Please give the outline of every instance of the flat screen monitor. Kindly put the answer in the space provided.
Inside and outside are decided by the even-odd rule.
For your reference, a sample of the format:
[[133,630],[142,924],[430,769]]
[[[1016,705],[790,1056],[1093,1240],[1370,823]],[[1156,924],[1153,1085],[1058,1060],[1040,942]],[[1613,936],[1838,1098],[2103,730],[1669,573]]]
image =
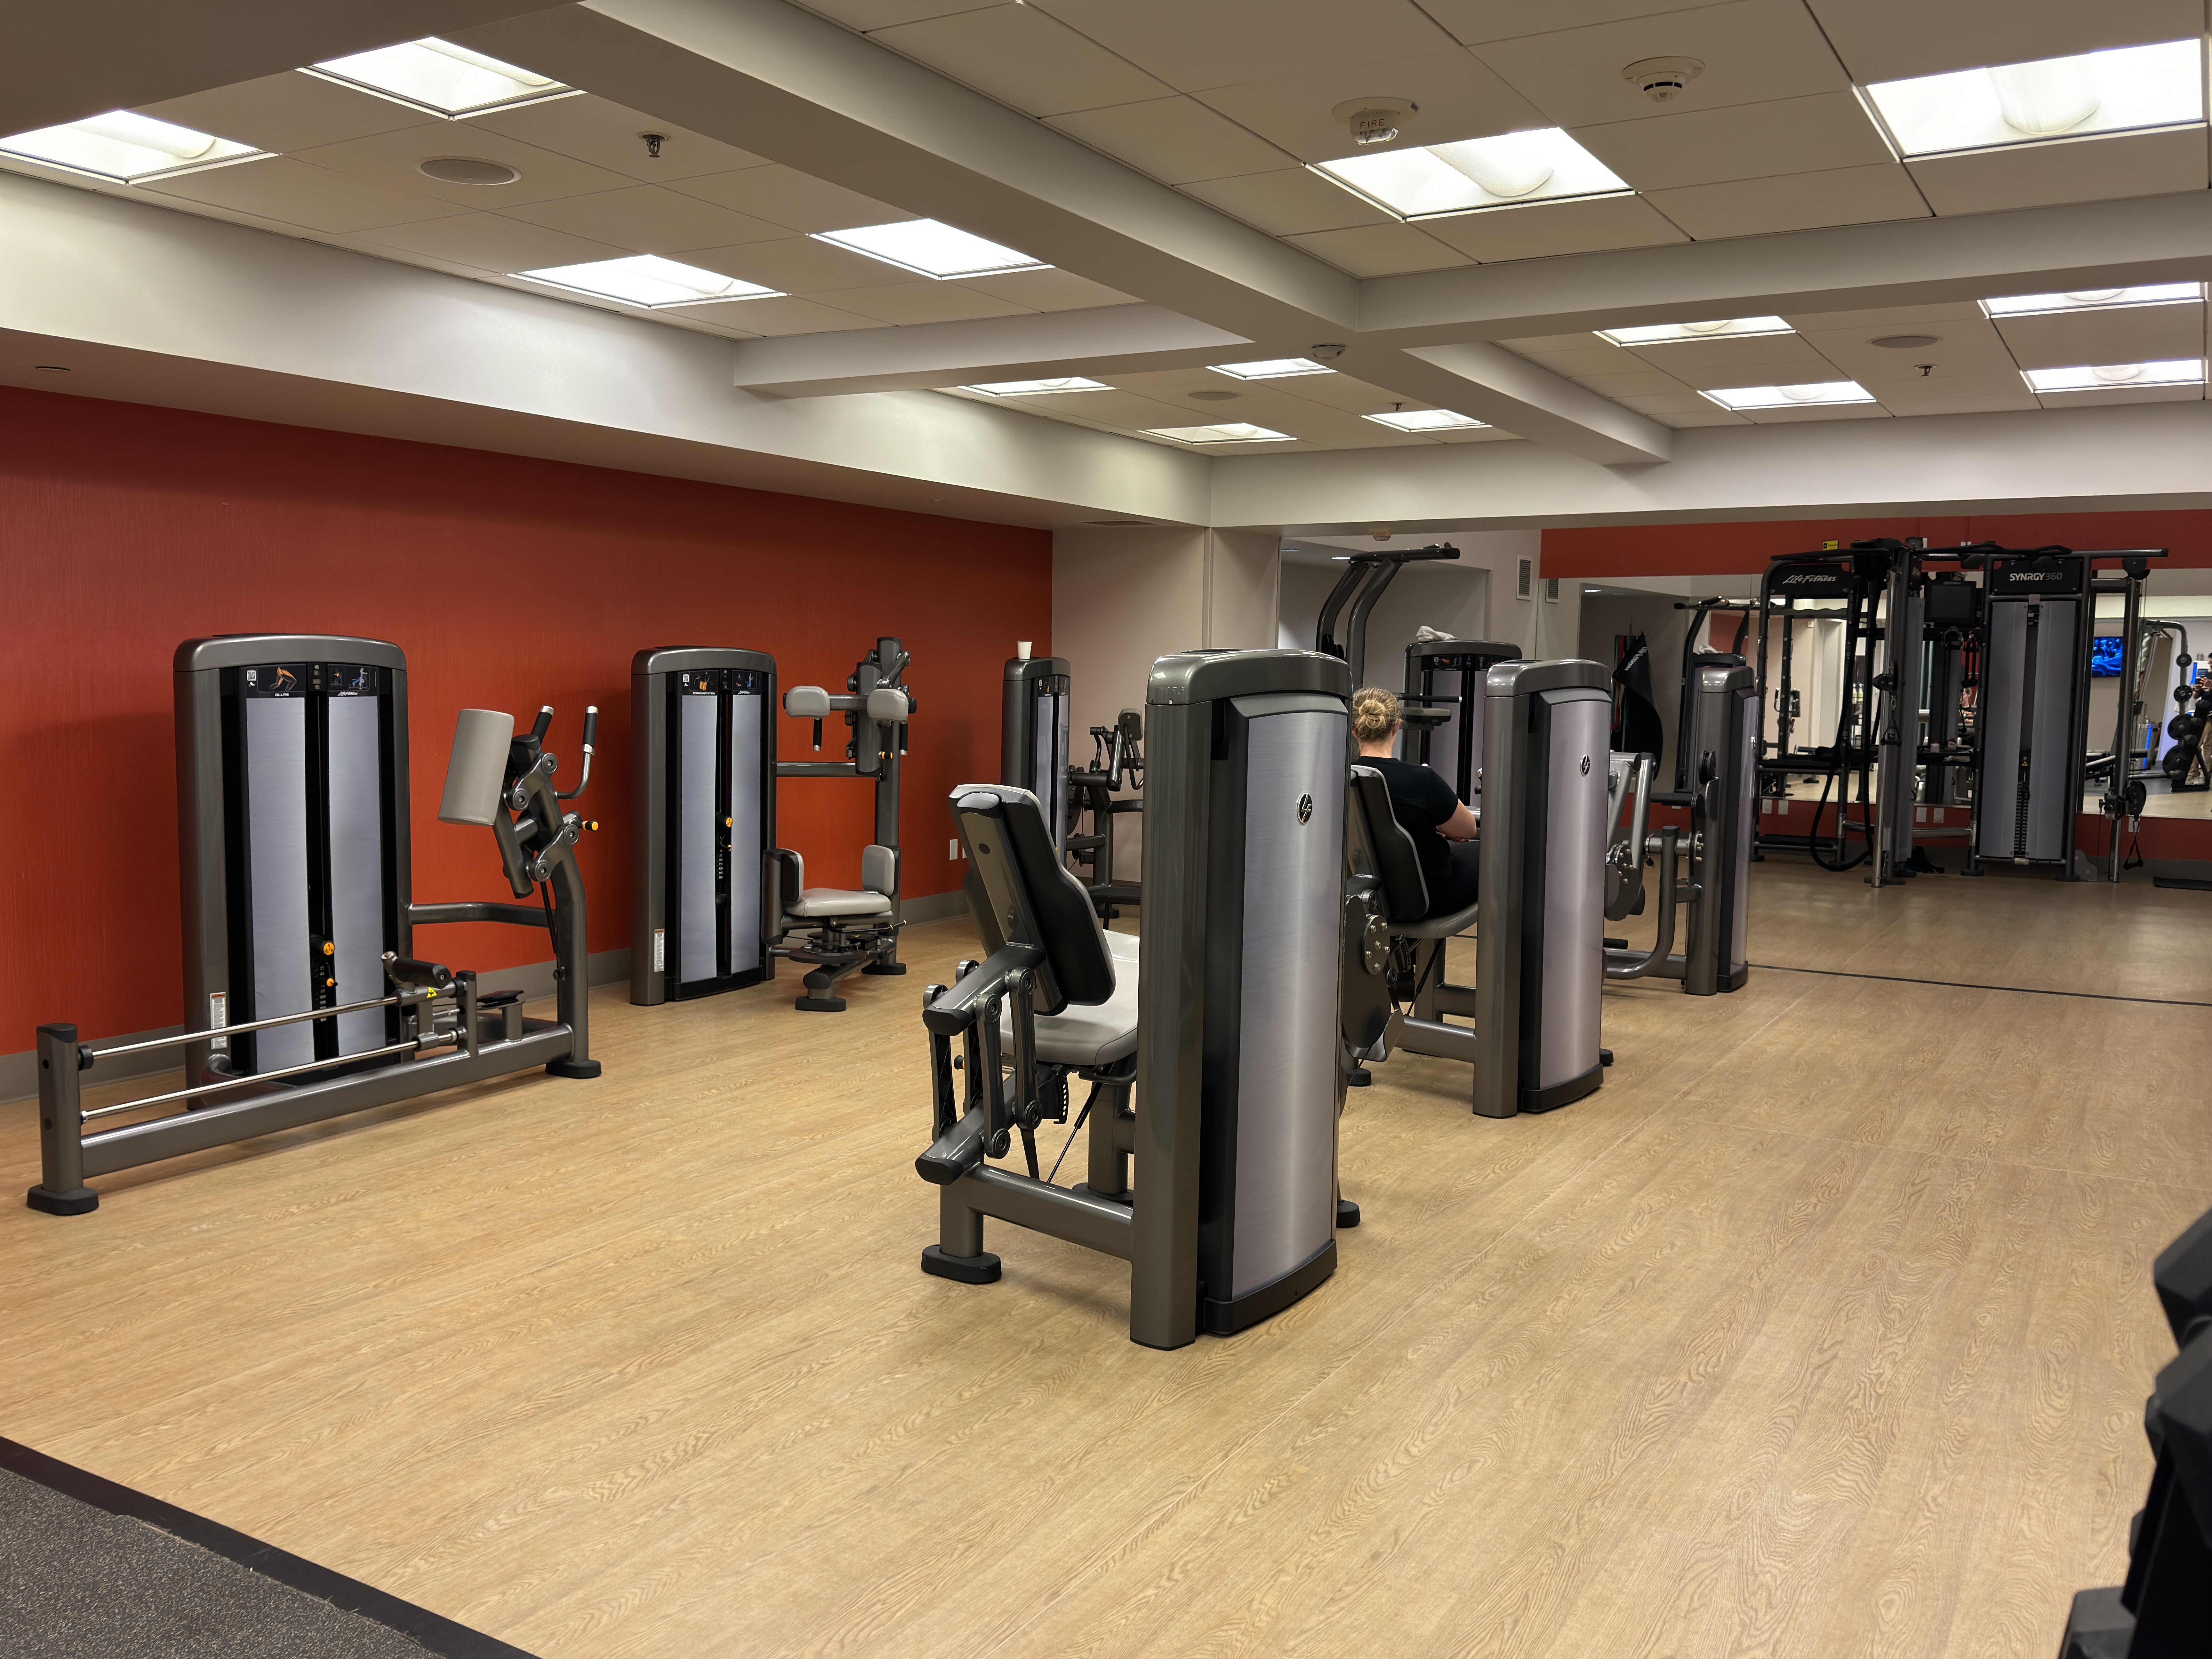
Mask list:
[[2093,677],[2118,677],[2123,671],[2123,640],[2118,636],[2094,636],[2091,642],[2091,673]]

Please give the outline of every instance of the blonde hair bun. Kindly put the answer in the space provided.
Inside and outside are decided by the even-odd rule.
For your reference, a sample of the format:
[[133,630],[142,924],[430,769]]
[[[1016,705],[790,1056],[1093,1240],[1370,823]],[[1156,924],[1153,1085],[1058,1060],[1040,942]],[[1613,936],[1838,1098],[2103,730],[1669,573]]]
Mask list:
[[1363,744],[1376,742],[1387,738],[1401,724],[1401,707],[1399,697],[1388,689],[1369,685],[1354,691],[1352,701],[1352,729],[1357,738]]

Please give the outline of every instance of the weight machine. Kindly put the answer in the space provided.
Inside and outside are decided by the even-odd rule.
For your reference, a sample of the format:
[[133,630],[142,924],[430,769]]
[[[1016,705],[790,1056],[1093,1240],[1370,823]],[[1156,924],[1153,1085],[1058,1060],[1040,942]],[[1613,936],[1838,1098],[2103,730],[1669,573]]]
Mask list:
[[[1121,906],[1140,903],[1140,884],[1114,878],[1113,821],[1116,817],[1143,812],[1142,796],[1117,799],[1127,784],[1142,785],[1142,711],[1125,708],[1114,726],[1089,728],[1095,751],[1088,769],[1072,764],[1070,738],[1072,680],[1066,659],[1030,657],[1025,641],[1005,668],[1000,781],[1034,793],[1044,809],[1051,842],[1066,859],[1074,860],[1102,921],[1115,920]],[[1086,811],[1091,822],[1087,834],[1077,827]]]
[[[1347,566],[1321,607],[1316,627],[1316,652],[1346,661],[1355,690],[1364,684],[1366,625],[1371,612],[1407,563],[1458,560],[1462,555],[1456,547],[1445,543],[1417,549],[1346,555]],[[1348,604],[1351,611],[1341,641],[1335,629]]]
[[[520,738],[510,714],[460,710],[439,819],[491,829],[514,901],[420,903],[411,901],[407,677],[404,653],[389,642],[342,636],[258,635],[186,641],[175,655],[175,689],[185,1009],[206,1024],[178,1036],[95,1048],[65,1022],[39,1028],[41,1181],[27,1194],[29,1207],[63,1216],[98,1207],[88,1178],[543,1065],[554,1076],[594,1079],[602,1068],[589,1054],[586,898],[574,845],[595,824],[563,808],[588,787],[598,709],[587,708],[577,787],[556,790],[556,757],[544,748],[554,714],[548,706]],[[486,921],[548,930],[555,957],[556,1020],[526,1018],[520,991],[481,994],[475,974],[414,956],[416,927]],[[102,1060],[182,1048],[186,1086],[87,1110],[81,1099],[84,1079]],[[161,1115],[94,1131],[92,1123],[161,1109]]]

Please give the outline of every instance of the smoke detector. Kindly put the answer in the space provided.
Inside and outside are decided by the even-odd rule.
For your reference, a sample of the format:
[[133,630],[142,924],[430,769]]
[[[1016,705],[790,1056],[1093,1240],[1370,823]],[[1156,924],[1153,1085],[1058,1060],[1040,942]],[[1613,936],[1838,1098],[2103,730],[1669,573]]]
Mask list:
[[1310,360],[1325,362],[1334,362],[1341,358],[1346,348],[1341,343],[1318,343],[1310,346],[1306,354]]
[[1663,103],[1671,101],[1684,91],[1688,82],[1700,75],[1705,66],[1701,60],[1686,58],[1656,58],[1632,63],[1621,70],[1623,79],[1638,87],[1654,102]]
[[1388,143],[1395,140],[1419,105],[1407,99],[1379,95],[1349,100],[1333,107],[1332,117],[1346,125],[1355,144],[1363,147]]

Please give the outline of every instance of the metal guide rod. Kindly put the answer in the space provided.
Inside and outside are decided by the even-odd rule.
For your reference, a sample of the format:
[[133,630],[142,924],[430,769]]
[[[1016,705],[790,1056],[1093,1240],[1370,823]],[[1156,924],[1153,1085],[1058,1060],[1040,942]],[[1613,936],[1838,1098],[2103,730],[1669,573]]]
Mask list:
[[398,1044],[305,1062],[291,1066],[247,1075],[80,1112],[80,1120],[88,1122],[101,1117],[210,1094],[372,1058],[416,1051],[425,1046],[442,1043],[447,1039],[442,1036],[410,1039]]
[[81,1052],[92,1061],[287,1024],[307,1022],[383,1006],[405,1006],[425,999],[403,994],[301,1012],[95,1049],[88,1047]]

